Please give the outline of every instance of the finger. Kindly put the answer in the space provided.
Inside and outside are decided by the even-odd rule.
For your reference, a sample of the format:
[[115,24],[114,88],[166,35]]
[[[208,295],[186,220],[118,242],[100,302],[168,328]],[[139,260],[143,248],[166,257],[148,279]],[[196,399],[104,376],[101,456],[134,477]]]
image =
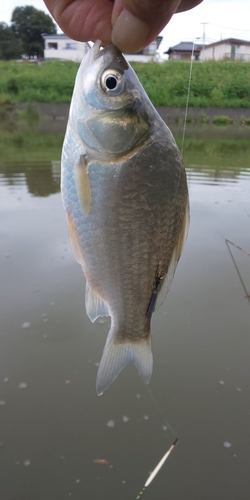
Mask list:
[[71,38],[76,40],[83,41],[95,40],[99,39],[108,44],[111,40],[111,29],[112,31],[111,19],[113,4],[110,0],[44,0],[45,3],[55,20],[65,34]]
[[199,4],[202,3],[203,0],[182,0],[177,9],[176,12],[181,12],[192,9],[193,8]]
[[178,9],[183,10],[190,8],[202,0],[115,0],[112,16],[112,22],[113,26],[112,35],[112,42],[121,50],[125,52],[136,52],[140,50],[150,43],[159,34],[169,21],[173,15]]

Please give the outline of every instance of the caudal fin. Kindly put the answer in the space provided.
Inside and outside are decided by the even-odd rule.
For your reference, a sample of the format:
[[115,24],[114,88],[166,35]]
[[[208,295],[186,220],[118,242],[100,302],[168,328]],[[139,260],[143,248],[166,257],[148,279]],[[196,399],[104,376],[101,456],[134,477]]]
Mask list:
[[149,383],[151,378],[153,367],[153,360],[150,337],[147,339],[137,343],[132,343],[128,342],[124,343],[117,343],[114,339],[111,331],[108,336],[107,340],[97,374],[96,389],[98,395],[102,395],[103,393],[111,384],[116,378],[123,368],[130,362],[134,363],[140,376],[141,376],[145,383]]

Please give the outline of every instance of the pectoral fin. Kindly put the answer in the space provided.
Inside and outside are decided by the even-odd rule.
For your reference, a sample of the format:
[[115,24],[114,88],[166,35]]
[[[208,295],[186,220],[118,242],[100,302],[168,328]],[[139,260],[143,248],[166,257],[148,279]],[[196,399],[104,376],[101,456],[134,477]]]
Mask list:
[[74,168],[78,197],[83,211],[85,215],[88,215],[90,209],[91,199],[91,190],[88,171],[88,166],[87,155],[81,155],[79,161]]

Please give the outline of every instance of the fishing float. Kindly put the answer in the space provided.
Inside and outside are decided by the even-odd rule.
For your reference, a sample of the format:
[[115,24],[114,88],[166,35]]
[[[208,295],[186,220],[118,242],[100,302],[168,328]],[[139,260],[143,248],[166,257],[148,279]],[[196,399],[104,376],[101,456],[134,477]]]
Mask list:
[[139,500],[141,496],[146,489],[150,484],[158,473],[162,467],[172,451],[177,443],[178,442],[178,438],[175,438],[175,439],[172,444],[168,450],[161,459],[157,465],[151,473],[148,478],[140,492],[136,498],[136,500]]

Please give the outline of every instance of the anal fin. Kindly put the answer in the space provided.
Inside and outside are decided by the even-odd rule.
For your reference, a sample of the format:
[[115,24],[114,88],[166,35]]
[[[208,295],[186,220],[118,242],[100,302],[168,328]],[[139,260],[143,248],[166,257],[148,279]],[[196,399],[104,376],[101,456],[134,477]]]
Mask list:
[[98,317],[103,316],[109,316],[109,312],[107,304],[103,299],[94,292],[90,286],[89,285],[87,280],[86,283],[85,302],[86,312],[91,322],[94,322]]

